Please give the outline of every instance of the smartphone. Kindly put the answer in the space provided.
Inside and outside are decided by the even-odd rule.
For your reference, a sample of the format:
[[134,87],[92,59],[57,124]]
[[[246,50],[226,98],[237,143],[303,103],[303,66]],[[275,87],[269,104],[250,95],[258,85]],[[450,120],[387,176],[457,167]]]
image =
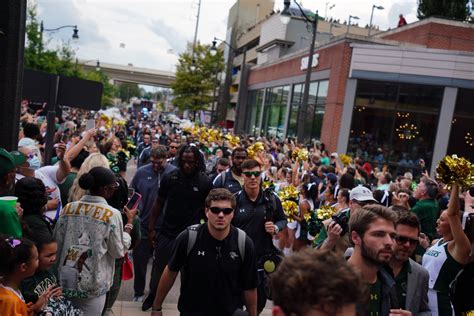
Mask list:
[[86,122],[86,130],[89,130],[95,127],[95,120],[93,119],[88,119]]
[[125,206],[130,210],[137,208],[138,205],[142,197],[140,193],[134,192],[134,193]]

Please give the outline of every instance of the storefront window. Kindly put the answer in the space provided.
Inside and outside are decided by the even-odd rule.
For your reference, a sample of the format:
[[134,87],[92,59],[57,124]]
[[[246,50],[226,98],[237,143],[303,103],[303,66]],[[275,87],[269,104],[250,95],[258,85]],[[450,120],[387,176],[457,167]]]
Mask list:
[[357,156],[380,167],[384,164],[388,164],[394,173],[400,173],[409,170],[419,172],[419,163],[421,158],[426,162],[426,166],[430,168],[444,89],[443,87],[397,83],[378,82],[359,80],[353,112],[348,149],[348,153]]
[[250,134],[255,136],[260,134],[260,119],[263,103],[262,101],[264,90],[253,90],[249,92],[249,104],[250,110],[247,114],[247,118],[245,124],[245,130]]
[[[322,122],[324,115],[328,86],[328,81],[322,81],[318,82],[314,82],[310,83],[305,130],[305,139],[313,138],[320,139],[321,134]],[[293,91],[288,127],[287,136],[292,137],[296,137],[297,133],[298,119],[298,115],[302,102],[304,90],[304,84],[298,84],[293,86]]]
[[463,89],[459,89],[454,113],[451,128],[448,151],[448,154],[456,154],[470,160],[472,162],[474,162],[474,109],[472,105],[474,98],[474,90]]
[[284,137],[284,129],[287,106],[289,91],[289,86],[284,86],[280,87],[275,87],[266,89],[266,94],[264,110],[264,114],[262,130],[266,135],[268,137],[276,137],[280,139]]

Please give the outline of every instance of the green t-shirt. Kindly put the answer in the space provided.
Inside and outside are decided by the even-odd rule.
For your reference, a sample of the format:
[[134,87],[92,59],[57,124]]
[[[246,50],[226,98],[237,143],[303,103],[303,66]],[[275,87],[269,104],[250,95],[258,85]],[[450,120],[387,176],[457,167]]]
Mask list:
[[63,206],[67,204],[68,202],[70,188],[72,187],[73,183],[77,176],[77,173],[73,172],[70,172],[64,181],[64,182],[58,185],[61,195],[61,201]]
[[20,286],[20,290],[27,303],[31,302],[35,303],[39,296],[40,296],[51,286],[57,286],[58,282],[55,275],[49,271],[38,271],[34,276],[27,278],[23,280]]
[[405,309],[406,305],[407,284],[408,274],[411,270],[411,266],[409,260],[407,260],[404,264],[400,272],[396,278],[395,279],[396,285],[396,289],[398,301],[400,308]]
[[326,165],[324,166],[329,166],[330,164],[330,158],[328,157],[324,157],[322,158],[321,159],[321,164]]
[[381,305],[382,301],[381,294],[382,285],[379,279],[377,277],[377,281],[373,284],[369,284],[369,292],[370,296],[365,315],[368,316],[382,316],[381,313]]
[[20,238],[22,237],[22,230],[18,214],[16,208],[11,206],[4,203],[0,203],[0,234],[4,234],[11,237]]
[[418,218],[420,222],[421,227],[421,231],[425,234],[432,240],[436,238],[436,222],[439,216],[439,206],[436,200],[431,199],[419,200],[411,210]]

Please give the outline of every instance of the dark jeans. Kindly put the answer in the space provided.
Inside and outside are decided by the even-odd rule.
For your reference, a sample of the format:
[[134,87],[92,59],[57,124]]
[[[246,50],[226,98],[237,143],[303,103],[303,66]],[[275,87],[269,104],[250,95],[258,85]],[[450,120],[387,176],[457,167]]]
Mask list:
[[156,294],[158,285],[162,274],[171,256],[172,248],[175,239],[171,239],[163,235],[159,234],[157,238],[157,242],[155,248],[153,266],[152,270],[152,274],[150,282],[150,293],[148,297],[154,298]]
[[134,296],[143,296],[146,282],[146,278],[147,268],[149,260],[153,257],[153,248],[151,244],[147,238],[142,238],[137,246],[133,250],[133,257],[134,279]]
[[262,312],[265,307],[267,299],[266,284],[267,280],[267,276],[264,270],[262,269],[258,269],[258,275],[257,296],[257,311],[259,315]]
[[106,294],[106,299],[102,315],[105,315],[106,311],[110,309],[111,309],[117,298],[119,293],[122,281],[122,268],[124,260],[124,258],[120,258],[115,260],[115,269],[113,279],[113,283],[111,287],[107,293]]

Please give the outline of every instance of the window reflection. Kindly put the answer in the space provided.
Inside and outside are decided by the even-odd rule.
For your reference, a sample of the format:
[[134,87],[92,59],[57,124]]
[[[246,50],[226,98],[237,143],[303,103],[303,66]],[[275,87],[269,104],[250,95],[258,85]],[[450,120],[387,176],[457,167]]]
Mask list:
[[430,168],[443,93],[444,87],[427,86],[399,83],[376,82],[361,80],[358,84],[352,119],[348,149],[349,153],[380,166],[385,163],[390,165],[396,173],[419,168],[419,159],[424,159],[428,168]]
[[456,154],[470,160],[472,162],[474,162],[474,110],[473,106],[474,94],[474,90],[463,89],[459,89],[456,102],[455,111],[453,117],[449,142],[448,154]]

